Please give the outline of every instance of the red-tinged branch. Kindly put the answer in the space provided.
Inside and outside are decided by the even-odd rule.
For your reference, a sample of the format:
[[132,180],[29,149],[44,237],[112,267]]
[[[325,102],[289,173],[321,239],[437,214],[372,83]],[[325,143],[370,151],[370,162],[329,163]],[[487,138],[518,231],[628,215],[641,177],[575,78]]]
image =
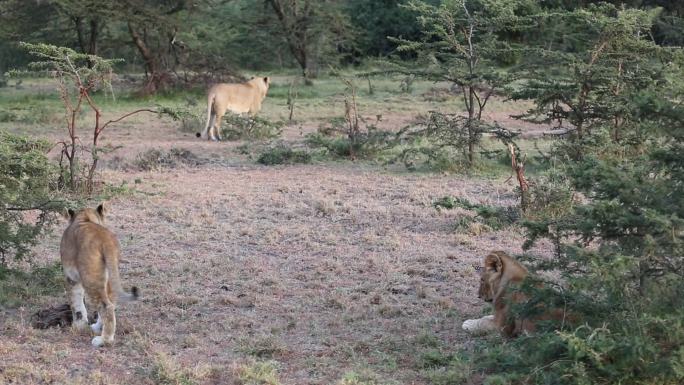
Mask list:
[[511,164],[512,168],[515,173],[518,180],[521,192],[521,207],[522,211],[526,211],[528,207],[528,196],[529,184],[524,175],[524,160],[518,161],[515,151],[514,145],[509,142],[508,146],[511,157]]
[[158,113],[158,111],[151,109],[139,109],[126,114],[122,116],[117,119],[107,121],[104,125],[101,126],[100,131],[100,132],[109,124],[118,122],[132,115],[143,112]]

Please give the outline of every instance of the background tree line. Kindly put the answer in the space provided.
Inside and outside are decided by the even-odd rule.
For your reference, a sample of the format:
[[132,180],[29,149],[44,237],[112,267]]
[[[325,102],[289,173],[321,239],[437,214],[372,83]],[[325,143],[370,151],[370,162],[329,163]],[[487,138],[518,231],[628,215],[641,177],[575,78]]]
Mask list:
[[[110,58],[124,58],[127,71],[147,73],[145,87],[150,93],[169,86],[174,79],[188,80],[192,72],[218,77],[235,74],[237,69],[264,70],[296,68],[307,78],[314,77],[329,65],[359,64],[370,58],[392,55],[398,45],[388,37],[394,37],[412,40],[420,36],[421,26],[414,11],[402,0],[349,0],[197,0],[82,0],[5,0],[0,5],[0,72],[25,66],[31,59],[17,45],[18,41],[49,43],[71,48],[80,52]],[[612,0],[618,7],[663,8],[651,30],[654,42],[664,45],[682,45],[684,41],[684,3],[674,0]],[[555,10],[571,10],[588,7],[599,2],[587,0],[527,0],[520,11],[531,14]],[[515,40],[520,43],[530,42],[538,38],[533,34],[521,34],[515,31],[499,31],[500,37]],[[437,5],[441,0],[424,0],[426,4]],[[497,1],[491,1],[489,7],[494,7]]]

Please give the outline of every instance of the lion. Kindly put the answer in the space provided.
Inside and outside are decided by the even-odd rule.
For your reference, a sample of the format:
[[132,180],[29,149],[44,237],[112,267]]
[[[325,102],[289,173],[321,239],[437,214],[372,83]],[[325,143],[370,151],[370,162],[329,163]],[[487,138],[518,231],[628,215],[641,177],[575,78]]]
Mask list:
[[86,329],[88,313],[84,301],[85,293],[91,302],[99,305],[97,321],[90,326],[93,332],[102,334],[94,337],[91,342],[94,347],[113,344],[116,326],[115,309],[117,299],[128,301],[138,299],[138,289],[134,286],[129,294],[121,288],[119,272],[119,245],[116,236],[103,225],[106,209],[104,204],[100,204],[96,209],[87,208],[77,212],[68,209],[69,224],[62,236],[60,247],[61,260],[71,298],[71,306],[74,327],[80,330]]
[[248,113],[253,116],[260,111],[262,103],[265,98],[269,88],[270,82],[270,77],[257,78],[253,78],[246,82],[237,84],[229,83],[216,84],[209,89],[207,99],[207,122],[205,127],[201,133],[196,133],[197,137],[206,138],[214,141],[222,139],[220,133],[220,127],[224,114],[228,111],[239,114]]
[[527,298],[522,292],[509,290],[514,286],[519,286],[528,277],[528,271],[524,266],[503,251],[494,251],[485,257],[481,275],[478,297],[488,302],[492,302],[494,307],[494,314],[478,319],[465,320],[461,328],[472,333],[481,333],[491,331],[500,331],[505,337],[514,337],[524,333],[532,333],[536,329],[535,321],[553,319],[564,319],[565,313],[559,309],[551,309],[543,311],[541,315],[528,319],[512,319],[510,312],[510,303],[523,303]]

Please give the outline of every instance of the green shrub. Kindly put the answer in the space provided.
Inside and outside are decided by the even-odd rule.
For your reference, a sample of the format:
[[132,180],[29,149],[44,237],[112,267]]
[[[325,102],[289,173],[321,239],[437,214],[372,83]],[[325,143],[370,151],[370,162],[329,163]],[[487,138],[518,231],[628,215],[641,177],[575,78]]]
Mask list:
[[353,153],[356,157],[369,159],[376,156],[382,151],[389,147],[389,143],[393,135],[391,133],[370,128],[367,132],[358,133],[353,143],[348,137],[339,135],[330,136],[319,132],[306,135],[306,142],[309,147],[316,149],[322,149],[330,156],[334,158],[350,158]]
[[62,270],[61,263],[56,263],[43,267],[37,267],[27,272],[14,269],[10,269],[0,266],[0,307],[7,307],[12,308],[25,305],[33,302],[41,296],[51,296],[62,289],[64,284],[64,278]]
[[457,224],[457,228],[468,226],[475,221],[483,225],[492,230],[498,230],[518,222],[520,218],[520,213],[518,209],[514,207],[501,207],[477,204],[474,204],[465,199],[456,197],[446,196],[433,202],[433,206],[438,210],[443,209],[452,209],[458,207],[475,212],[475,218],[464,217],[460,218]]
[[14,113],[10,111],[5,110],[1,110],[3,111],[0,111],[0,122],[13,122],[18,120],[18,116]]
[[684,157],[684,108],[671,101],[661,99],[657,105],[668,107],[653,109],[648,105],[638,108],[645,125],[655,124],[666,129],[639,143],[612,144],[609,148],[624,147],[621,151],[583,151],[581,160],[569,161],[562,169],[566,181],[554,180],[545,195],[567,197],[562,185],[584,196],[581,201],[549,208],[549,199],[541,199],[544,210],[533,220],[525,222],[529,238],[523,247],[528,248],[541,239],[550,239],[555,247],[554,259],[530,259],[530,269],[550,270],[560,275],[562,290],[556,285],[556,290],[525,287],[530,304],[514,307],[513,311],[522,316],[530,315],[539,302],[564,307],[574,318],[559,331],[543,327],[532,335],[516,339],[496,350],[486,343],[473,362],[494,380],[509,384],[647,384],[674,385],[684,382],[684,251]]
[[291,164],[302,163],[310,163],[312,158],[311,154],[305,150],[292,149],[282,144],[280,144],[264,151],[257,160],[258,163],[265,165]]
[[281,135],[284,122],[279,121],[273,122],[265,118],[258,116],[242,116],[235,114],[227,113],[224,117],[221,126],[221,133],[224,140],[260,140],[277,138]]
[[[52,144],[43,140],[37,140],[14,135],[0,131],[0,264],[6,264],[8,256],[12,255],[17,259],[21,259],[27,255],[31,246],[35,244],[38,238],[46,229],[54,217],[54,213],[63,209],[67,205],[57,188],[60,175],[57,167],[49,161],[46,154],[52,148]],[[38,213],[35,219],[29,219],[23,214],[29,211]]]

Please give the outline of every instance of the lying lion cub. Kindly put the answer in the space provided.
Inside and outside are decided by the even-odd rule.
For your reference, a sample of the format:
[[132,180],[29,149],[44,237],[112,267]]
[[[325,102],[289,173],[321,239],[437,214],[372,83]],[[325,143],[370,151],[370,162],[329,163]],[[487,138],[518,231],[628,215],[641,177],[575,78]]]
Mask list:
[[539,316],[532,319],[518,319],[510,320],[509,315],[509,303],[521,303],[527,299],[522,292],[510,292],[509,287],[518,285],[528,276],[528,271],[524,266],[502,251],[494,251],[485,257],[482,271],[478,297],[494,304],[494,314],[479,319],[467,320],[463,323],[462,328],[470,333],[480,333],[495,330],[502,332],[505,336],[510,337],[516,336],[523,332],[528,333],[534,331],[535,327],[534,321],[545,319],[559,319],[563,318],[563,312],[556,310],[548,311]]
[[118,297],[123,300],[135,300],[138,296],[138,289],[134,286],[130,294],[123,291],[120,282],[118,265],[119,259],[119,246],[116,236],[104,226],[105,207],[102,203],[95,209],[87,208],[76,213],[72,209],[68,210],[70,222],[61,239],[60,251],[63,268],[71,295],[71,307],[73,315],[73,326],[79,329],[85,329],[87,325],[87,312],[84,301],[84,291],[92,302],[99,305],[97,322],[91,325],[91,329],[96,333],[102,332],[101,336],[97,336],[92,339],[92,345],[99,347],[113,342],[116,325],[115,312],[115,304]]

